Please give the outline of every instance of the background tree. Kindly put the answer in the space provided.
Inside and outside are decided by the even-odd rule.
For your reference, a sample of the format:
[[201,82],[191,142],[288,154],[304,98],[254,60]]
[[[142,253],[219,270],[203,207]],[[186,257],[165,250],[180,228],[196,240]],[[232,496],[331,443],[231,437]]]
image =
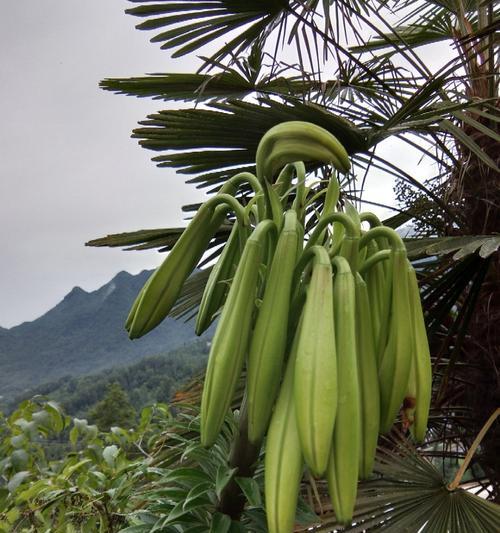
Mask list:
[[125,428],[130,428],[134,426],[137,414],[135,409],[130,402],[127,394],[119,384],[115,382],[108,385],[106,393],[102,400],[96,403],[89,411],[89,419],[96,424],[101,431],[109,431],[112,426],[119,426]]
[[[210,47],[211,57],[202,56],[200,70],[194,74],[167,74],[102,81],[103,89],[162,100],[192,102],[193,108],[160,111],[147,117],[133,133],[141,145],[158,153],[153,159],[159,166],[174,168],[190,177],[189,181],[214,192],[224,180],[239,170],[252,170],[258,141],[271,126],[287,120],[305,120],[316,123],[337,136],[351,155],[354,172],[343,185],[344,198],[371,204],[362,190],[375,171],[394,177],[409,187],[408,201],[394,210],[398,213],[387,223],[396,226],[413,219],[424,223],[425,235],[407,242],[410,256],[420,265],[420,278],[434,360],[434,393],[431,427],[423,453],[435,455],[443,462],[463,457],[485,422],[499,404],[499,345],[497,322],[499,314],[499,227],[497,45],[493,35],[498,26],[498,7],[491,1],[479,3],[459,0],[403,2],[327,0],[256,2],[250,4],[237,0],[218,0],[210,3],[135,0],[130,13],[143,19],[138,28],[157,32],[153,39],[178,57]],[[377,152],[379,143],[390,137],[398,138],[435,164],[436,175],[426,183]],[[500,499],[500,483],[498,462],[499,424],[489,430],[475,459],[485,473],[474,477],[477,486],[487,491],[492,500]],[[89,244],[170,250],[181,230],[149,230],[111,236]],[[440,42],[453,48],[453,58],[434,72],[427,66],[420,52],[422,46]],[[176,313],[192,312],[205,279],[202,273],[189,284]],[[214,239],[214,248],[227,237],[232,221],[228,220],[228,228]],[[419,508],[420,516],[430,513],[425,506]],[[311,166],[308,171],[325,171]]]

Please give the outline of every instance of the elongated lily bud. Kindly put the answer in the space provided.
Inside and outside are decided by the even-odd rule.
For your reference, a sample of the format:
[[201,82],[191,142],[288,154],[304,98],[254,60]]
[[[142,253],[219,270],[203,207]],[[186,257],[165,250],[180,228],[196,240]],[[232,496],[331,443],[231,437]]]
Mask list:
[[285,375],[272,417],[266,442],[265,465],[265,493],[266,513],[269,533],[291,533],[294,526],[298,496],[304,463],[301,450],[301,446],[297,427],[294,398],[294,385],[295,349],[292,348]]
[[320,476],[325,472],[329,457],[337,404],[337,365],[335,353],[335,335],[333,319],[332,270],[328,252],[322,246],[315,246],[310,249],[315,252],[310,283],[308,288],[299,332],[295,370],[294,393],[297,421],[304,459],[315,476]]
[[211,346],[201,402],[201,441],[204,446],[209,446],[214,443],[220,430],[234,394],[238,379],[241,373],[252,327],[252,314],[254,310],[259,276],[259,269],[264,257],[269,231],[276,231],[273,221],[265,220],[258,225],[247,241],[217,327]]
[[345,258],[338,256],[332,262],[336,270],[333,289],[333,300],[337,357],[338,389],[338,401],[335,425],[327,472],[328,487],[337,520],[341,523],[347,523],[351,521],[356,500],[361,436],[361,419],[357,353],[356,322],[356,305],[354,280],[348,263]]
[[248,433],[250,442],[259,442],[266,430],[280,382],[287,339],[288,320],[293,276],[296,260],[298,233],[297,228],[298,224],[296,212],[291,210],[285,213],[283,229],[280,234],[270,269],[263,298],[252,336],[249,353],[247,369]]

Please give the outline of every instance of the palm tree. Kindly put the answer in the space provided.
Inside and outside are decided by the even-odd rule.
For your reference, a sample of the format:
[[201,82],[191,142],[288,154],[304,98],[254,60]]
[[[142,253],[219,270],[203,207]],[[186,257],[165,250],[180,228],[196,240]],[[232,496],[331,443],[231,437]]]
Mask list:
[[[477,501],[443,492],[443,477],[419,463],[426,454],[444,465],[464,457],[485,423],[500,404],[499,270],[500,188],[498,178],[499,104],[494,33],[498,26],[498,9],[492,1],[448,0],[389,1],[379,0],[275,0],[271,1],[215,0],[204,2],[185,0],[130,0],[136,5],[127,12],[143,19],[137,28],[156,31],[152,39],[177,57],[217,47],[210,57],[202,56],[199,72],[190,74],[171,73],[102,81],[104,90],[172,102],[191,102],[192,108],[160,111],[147,117],[133,133],[141,145],[158,153],[153,159],[159,166],[173,168],[189,177],[188,181],[213,192],[237,170],[252,170],[257,144],[267,129],[286,120],[306,120],[322,126],[338,137],[352,157],[354,169],[350,180],[344,184],[344,198],[371,204],[362,189],[375,169],[397,180],[400,202],[388,224],[395,227],[413,220],[416,236],[407,240],[408,252],[418,266],[434,364],[434,395],[430,429],[426,443],[420,450],[415,469],[403,472],[414,483],[407,497],[394,501],[394,487],[387,480],[398,482],[397,468],[388,467],[387,453],[400,469],[408,468],[397,445],[386,446],[380,469],[387,474],[384,483],[366,486],[366,494],[375,494],[387,504],[375,520],[373,507],[361,504],[357,520],[401,532],[409,524],[426,523],[431,513],[433,531],[447,531],[450,508],[458,505],[487,532],[492,515],[498,517],[498,507],[477,507]],[[497,422],[485,433],[471,470],[472,485],[486,491],[489,500],[500,502],[500,429]],[[436,175],[424,183],[377,152],[378,144],[390,137],[400,139],[436,165]],[[89,245],[170,249],[183,229],[159,229],[113,235],[93,241]],[[454,50],[453,58],[435,72],[429,69],[422,58],[422,46],[440,42]],[[176,312],[189,313],[196,305],[204,279],[202,274],[192,281]],[[212,242],[213,249],[228,236],[230,224]],[[403,511],[408,504],[416,507],[412,513]],[[189,212],[198,206],[185,206]]]

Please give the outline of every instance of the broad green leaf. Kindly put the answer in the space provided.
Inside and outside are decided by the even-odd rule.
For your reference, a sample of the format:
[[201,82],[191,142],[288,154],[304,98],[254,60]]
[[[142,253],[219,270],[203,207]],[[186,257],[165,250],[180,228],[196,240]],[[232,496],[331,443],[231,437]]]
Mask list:
[[16,491],[16,489],[30,477],[32,476],[31,472],[27,471],[20,471],[22,472],[18,472],[11,477],[8,482],[7,485],[8,490],[12,493]]
[[119,530],[119,533],[148,533],[152,530],[150,525],[143,524],[145,525],[136,525],[127,527]]
[[161,525],[171,524],[179,521],[179,518],[187,514],[190,509],[184,509],[184,501],[179,501],[173,508],[169,514],[167,518]]
[[262,502],[259,485],[253,478],[237,477],[236,476],[235,480],[238,484],[242,490],[250,506],[258,507],[262,505]]
[[207,531],[207,526],[205,525],[194,525],[196,526],[189,527],[183,530],[183,533],[206,533]]
[[0,487],[0,509],[4,509],[5,508],[4,506],[5,502],[9,496],[9,492],[7,488],[5,487]]
[[41,410],[34,413],[33,412],[32,419],[35,423],[36,421],[37,426],[41,426],[46,428],[50,427],[51,418],[49,413],[45,410]]
[[202,471],[198,470],[194,468],[179,468],[171,471],[166,477],[164,481],[166,483],[171,483],[175,482],[184,485],[189,486],[201,483],[202,482],[211,482],[210,478]]
[[70,441],[73,446],[77,446],[76,445],[78,438],[79,432],[79,428],[76,426],[75,426],[70,430],[69,437]]
[[149,492],[149,496],[153,498],[160,498],[166,501],[172,502],[176,502],[180,499],[185,500],[187,492],[185,488],[180,488],[174,485],[175,486],[160,487]]
[[52,489],[51,480],[47,479],[40,479],[34,482],[30,487],[18,494],[16,501],[27,501],[38,498],[48,489]]
[[66,422],[61,407],[56,402],[52,401],[48,401],[45,406],[45,409],[50,413],[52,420],[52,428],[54,432],[59,433],[64,429]]
[[[230,526],[229,533],[247,533],[248,529],[240,522],[232,521]],[[262,530],[262,533],[267,533],[267,528],[266,530]],[[254,532],[257,533],[257,531]]]
[[25,444],[26,440],[24,435],[19,435],[11,437],[10,441],[12,446],[15,448],[19,448],[23,446]]
[[150,528],[153,525],[158,522],[158,516],[153,513],[146,511],[139,511],[136,516],[143,522],[149,525]]
[[218,512],[214,514],[211,525],[209,533],[228,533],[231,525],[231,520],[229,516]]
[[21,513],[19,509],[15,508],[14,508],[10,510],[6,513],[6,515],[7,523],[10,525],[15,523],[18,519],[19,518]]
[[209,493],[213,486],[213,484],[208,482],[204,482],[194,486],[192,489],[191,489],[186,497],[184,504],[185,506],[189,505],[192,500],[196,500],[205,499],[208,503],[210,500]]
[[103,458],[107,464],[110,468],[114,468],[115,466],[116,458],[118,457],[119,451],[118,447],[115,445],[111,445],[106,447],[105,447],[102,453]]
[[22,471],[27,465],[29,461],[29,456],[27,452],[23,449],[19,449],[11,453],[10,458],[12,466],[16,471]]
[[313,524],[318,522],[318,516],[314,512],[305,502],[302,498],[299,498],[297,504],[296,517],[296,521],[301,524],[307,525],[308,524]]
[[35,420],[28,422],[26,419],[22,418],[15,421],[15,425],[19,426],[22,430],[24,434],[31,439],[35,439],[37,435],[38,425]]
[[97,425],[88,425],[85,432],[85,436],[88,441],[92,441],[97,438],[98,433],[98,429]]
[[77,462],[77,463],[70,466],[65,467],[62,472],[62,475],[64,479],[68,479],[76,472],[80,470],[83,466],[92,462],[91,459],[84,459],[82,460]]
[[222,492],[237,471],[237,468],[230,468],[225,465],[220,465],[217,471],[216,478],[215,487],[215,491],[218,498],[220,498]]
[[245,513],[251,520],[251,530],[254,531],[265,533],[267,532],[267,522],[264,510],[263,508],[251,508]]
[[213,503],[207,495],[201,496],[195,499],[192,499],[183,503],[183,510],[190,513],[194,511],[209,507],[213,507]]
[[153,414],[153,406],[147,406],[142,409],[140,416],[140,427],[144,428],[145,426],[151,422]]

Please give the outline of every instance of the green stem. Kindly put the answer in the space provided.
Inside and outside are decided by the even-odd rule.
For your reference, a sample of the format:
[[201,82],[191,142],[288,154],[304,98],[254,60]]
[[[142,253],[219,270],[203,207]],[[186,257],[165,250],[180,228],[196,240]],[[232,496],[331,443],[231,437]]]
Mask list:
[[358,215],[360,216],[359,217],[361,222],[368,222],[371,228],[382,226],[382,222],[380,220],[374,213],[370,212],[363,212]]
[[350,265],[347,259],[339,255],[336,255],[331,262],[332,265],[332,269],[337,272],[335,273],[338,275],[350,273],[352,273]]
[[242,477],[252,477],[255,471],[262,443],[251,443],[248,438],[247,427],[247,411],[243,402],[241,411],[239,429],[237,436],[233,443],[230,454],[229,463],[230,468],[236,468],[237,472],[223,490],[217,507],[219,511],[230,516],[232,520],[239,520],[244,509],[246,498],[241,488],[235,480],[235,476]]
[[221,188],[218,193],[218,195],[225,194],[235,195],[238,189],[241,184],[249,184],[257,198],[257,202],[259,214],[259,219],[265,218],[265,213],[264,192],[261,184],[255,175],[249,172],[241,172],[230,178]]
[[397,232],[390,228],[386,226],[379,226],[371,229],[362,236],[359,242],[359,249],[360,249],[367,245],[371,239],[386,238],[389,242],[392,249],[406,252],[406,248],[403,241]]
[[386,260],[391,256],[391,250],[382,250],[375,253],[368,258],[362,265],[359,269],[359,274],[364,275],[366,271],[370,270],[373,266],[381,261]]
[[231,209],[232,209],[236,216],[240,225],[246,227],[250,226],[249,216],[245,209],[232,195],[224,193],[220,193],[207,200],[203,206],[204,207],[213,209],[217,206],[223,204],[227,205]]
[[349,216],[343,213],[334,213],[320,219],[312,233],[305,247],[305,250],[309,249],[311,246],[315,245],[318,239],[321,235],[324,229],[333,222],[338,222],[344,226],[347,238],[357,238],[357,229],[355,224]]

